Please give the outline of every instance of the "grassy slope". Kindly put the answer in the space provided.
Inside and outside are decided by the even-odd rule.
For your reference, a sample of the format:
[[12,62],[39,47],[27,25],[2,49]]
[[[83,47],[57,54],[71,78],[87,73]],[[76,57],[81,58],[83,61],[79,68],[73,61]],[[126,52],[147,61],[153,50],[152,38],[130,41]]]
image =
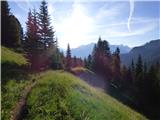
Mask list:
[[62,71],[49,71],[47,72],[42,74],[42,76],[39,80],[37,85],[32,91],[28,99],[28,103],[29,111],[28,117],[26,119],[31,120],[29,119],[42,120],[46,119],[49,120],[59,120],[61,119],[66,120],[70,120],[74,119],[79,120],[140,120],[147,119],[142,116],[136,112],[132,110],[126,106],[118,102],[118,101],[107,95],[102,91],[96,89],[90,86],[83,81],[76,77],[66,72]]
[[[54,119],[58,120],[62,119],[70,120],[74,119],[79,120],[105,120],[110,119],[108,120],[119,119],[127,120],[134,119],[132,120],[141,119],[145,119],[144,117],[125,106],[120,103],[103,92],[95,89],[90,86],[76,77],[70,74],[63,71],[47,71],[49,72],[42,73],[37,86],[33,90],[30,95],[28,99],[28,103],[29,113],[26,119],[30,120],[33,119],[41,120],[48,119],[46,120]],[[1,99],[2,99],[1,108],[2,108],[1,115],[2,120],[6,120],[10,118],[10,113],[13,108],[18,101],[21,96],[21,92],[24,88],[31,81],[17,81],[17,78],[7,77],[8,81],[4,84],[2,84]],[[12,67],[26,65],[28,61],[21,54],[14,52],[8,48],[2,47],[2,57],[1,61],[2,67],[6,63]],[[10,71],[10,69],[2,69],[2,74],[6,72],[5,70]],[[11,65],[14,64],[14,66]],[[2,79],[3,81],[3,76]]]
[[[24,88],[29,82],[30,81],[24,81],[26,80],[21,81],[17,81],[16,77],[12,77],[7,73],[12,73],[16,72],[12,65],[14,64],[14,67],[19,67],[27,64],[27,60],[22,56],[24,55],[15,52],[10,49],[7,48],[2,46],[1,49],[1,53],[2,53],[1,57],[2,73],[2,81],[4,80],[4,77],[7,78],[7,83],[6,81],[4,85],[2,82],[1,88],[1,116],[2,120],[9,120],[10,118],[10,113],[12,109],[21,96],[21,92]],[[3,66],[4,64],[6,65],[4,66]],[[19,74],[21,74],[20,72]],[[6,64],[7,63],[7,66]]]
[[24,55],[15,52],[8,48],[2,46],[1,49],[1,62],[2,64],[7,62],[12,63],[19,65],[24,65],[28,63],[26,59],[24,59],[26,58],[22,56]]

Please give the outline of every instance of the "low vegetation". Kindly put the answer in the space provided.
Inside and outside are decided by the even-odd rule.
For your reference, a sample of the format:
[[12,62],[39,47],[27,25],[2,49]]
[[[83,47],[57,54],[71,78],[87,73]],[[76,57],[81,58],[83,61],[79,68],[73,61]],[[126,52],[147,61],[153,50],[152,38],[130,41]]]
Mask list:
[[22,81],[18,82],[15,80],[9,80],[6,84],[2,86],[1,95],[1,107],[2,111],[1,112],[1,116],[2,120],[9,120],[11,116],[11,112],[13,109],[13,108],[16,104],[20,98],[21,96],[21,91],[26,87],[24,86],[28,85],[29,81]]
[[[19,21],[10,10],[10,8],[7,1],[2,1],[2,46],[1,65],[2,69],[1,78],[2,78],[1,82],[2,86],[1,90],[2,98],[2,119],[6,120],[11,119],[11,112],[16,111],[23,111],[18,113],[27,120],[76,120],[133,120],[142,120],[146,118],[128,107],[122,104],[110,96],[105,91],[94,88],[87,84],[87,82],[99,83],[92,86],[101,86],[100,88],[114,87],[112,96],[117,96],[118,100],[122,94],[131,99],[138,108],[136,110],[142,113],[150,119],[156,119],[160,118],[159,110],[160,106],[160,65],[158,61],[150,66],[144,62],[140,54],[137,61],[130,61],[131,65],[127,67],[121,63],[120,50],[118,47],[112,54],[110,50],[109,44],[106,40],[102,40],[100,36],[98,41],[95,45],[91,54],[83,60],[80,58],[75,57],[77,56],[72,57],[71,50],[69,44],[65,55],[58,47],[58,38],[55,38],[55,31],[51,23],[51,19],[48,10],[48,3],[44,0],[39,5],[39,12],[32,8],[28,12],[28,16],[26,22],[26,32],[23,34],[23,29]],[[24,98],[23,102],[28,111],[28,113],[24,116],[20,113],[25,113],[26,111],[22,109],[18,110],[14,109],[17,104],[21,102],[20,98]],[[85,81],[79,79],[87,77]],[[50,69],[54,69],[56,71],[51,71]],[[28,88],[27,93],[25,88]],[[69,72],[73,73],[74,75],[70,74]],[[73,75],[79,76],[79,78]],[[104,80],[100,79],[104,77]],[[127,100],[125,96],[124,100]],[[83,72],[86,74],[81,74]]]
[[26,119],[30,119],[41,120],[45,119],[50,120],[61,120],[59,119],[68,120],[76,119],[79,120],[104,120],[117,119],[128,120],[147,119],[119,102],[103,92],[96,89],[90,86],[76,77],[66,72],[62,71],[47,71],[49,72],[42,73],[41,78],[39,79],[36,87],[34,87],[28,99],[28,111],[29,111],[28,115]]
[[21,96],[21,92],[29,82],[26,78],[30,78],[25,76],[27,75],[23,73],[26,73],[20,68],[28,63],[26,59],[25,58],[22,54],[17,53],[10,49],[2,46],[1,48],[2,54],[1,65],[3,70],[2,71],[2,76],[1,83],[2,81],[1,92],[1,110],[1,116],[2,120],[9,120],[10,118],[11,112],[13,108],[16,104],[20,98]]
[[16,64],[20,66],[22,65],[26,65],[28,63],[26,59],[22,54],[14,52],[14,51],[6,47],[2,46],[1,49],[2,53],[1,51],[1,59],[2,57],[1,61],[2,65],[4,63],[6,63]]

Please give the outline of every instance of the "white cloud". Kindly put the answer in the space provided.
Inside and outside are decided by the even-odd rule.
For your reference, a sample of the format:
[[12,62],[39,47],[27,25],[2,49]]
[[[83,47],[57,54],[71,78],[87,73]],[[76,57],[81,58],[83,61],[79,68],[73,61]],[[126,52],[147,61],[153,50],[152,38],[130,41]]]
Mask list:
[[115,24],[109,28],[105,30],[106,36],[108,36],[110,38],[121,37],[134,36],[146,34],[146,33],[151,31],[155,29],[157,26],[158,28],[158,21],[157,19],[141,18],[133,18],[133,21],[131,22],[132,30],[130,31],[129,32],[126,26],[127,23],[123,23]]
[[15,1],[18,7],[22,9],[20,10],[24,10],[23,11],[28,13],[29,9],[32,9],[33,7],[29,1],[30,0],[24,0],[22,1]]
[[[127,15],[125,15],[126,19],[121,19],[123,20],[117,19],[117,18],[119,15],[123,15],[118,11],[123,11],[124,5],[125,4],[117,4],[113,6],[109,6],[105,5],[99,9],[99,10],[96,15],[97,16],[89,16],[87,13],[88,9],[82,4],[78,3],[75,2],[73,5],[73,9],[70,15],[57,24],[56,25],[56,30],[58,35],[59,41],[59,43],[62,48],[66,48],[67,44],[70,43],[71,48],[73,48],[77,47],[82,44],[87,44],[91,42],[97,42],[98,36],[100,35],[105,39],[123,38],[129,36],[133,36],[142,35],[147,33],[151,31],[157,27],[157,20],[149,18],[132,18],[130,22],[131,30],[132,31],[128,31],[127,24]],[[109,21],[108,18],[116,18],[116,19],[112,20]],[[105,24],[104,21],[108,21]]]
[[116,17],[121,14],[123,13],[121,12],[120,12],[124,7],[124,3],[113,5],[115,6],[111,5],[111,6],[107,3],[102,6],[104,7],[101,7],[98,11],[96,17],[95,15],[95,19],[99,20],[104,19],[108,18],[106,19],[112,19]]

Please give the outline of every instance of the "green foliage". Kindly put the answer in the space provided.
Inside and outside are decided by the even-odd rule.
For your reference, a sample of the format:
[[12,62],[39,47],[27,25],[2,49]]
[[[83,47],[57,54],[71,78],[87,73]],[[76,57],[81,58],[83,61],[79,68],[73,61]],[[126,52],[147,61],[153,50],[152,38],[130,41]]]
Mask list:
[[49,71],[45,73],[42,73],[42,77],[39,80],[37,85],[32,91],[28,99],[29,114],[28,115],[26,119],[30,119],[41,120],[45,119],[50,120],[50,119],[55,120],[59,120],[61,119],[66,120],[70,120],[74,119],[79,120],[105,120],[116,119],[129,120],[127,119],[134,120],[141,120],[145,119],[144,117],[125,106],[120,103],[103,92],[92,87],[87,84],[76,77],[70,74],[63,71]]
[[10,10],[8,4],[8,2],[6,1],[1,1],[2,5],[2,14],[1,18],[2,22],[1,23],[2,27],[1,31],[2,29],[2,45],[4,45],[10,47],[19,47],[21,44],[21,42],[23,35],[22,36],[23,31],[20,23],[16,17],[14,15],[10,14]]
[[9,25],[8,27],[9,23],[9,19],[10,11],[9,6],[7,1],[1,1],[1,26],[2,24],[1,29],[2,35],[1,33],[2,36],[1,37],[2,43],[1,41],[2,45],[6,45],[8,40],[9,40],[8,36],[9,32]]
[[4,120],[9,120],[10,118],[11,112],[13,108],[16,104],[20,98],[21,96],[21,92],[24,88],[29,82],[30,81],[21,81],[17,82],[16,80],[9,80],[4,86],[4,84],[0,87],[2,88],[1,91],[1,119]]
[[92,68],[92,56],[90,55],[88,55],[88,58],[84,60],[85,62],[85,64],[86,68],[91,70]]
[[68,72],[71,68],[72,62],[71,56],[71,52],[69,44],[68,43],[67,49],[66,56],[66,60],[65,67],[67,71],[68,69]]
[[22,30],[23,32],[21,25],[19,21],[14,15],[10,15],[9,20],[10,18],[9,31],[8,37],[9,36],[8,46],[15,47],[19,47],[21,44],[21,42],[23,38],[22,39],[23,35],[22,37]]
[[136,109],[143,111],[143,112],[148,118],[153,119],[158,119],[160,116],[159,112],[160,110],[160,87],[159,83],[160,79],[158,78],[160,65],[159,65],[158,61],[157,64],[153,64],[150,66],[144,62],[143,61],[141,57],[141,55],[140,54],[135,65],[134,64],[133,60],[131,64],[131,65],[127,70],[127,71],[124,75],[126,76],[122,78],[125,79],[124,90],[131,94],[129,94],[127,95],[132,96],[133,96],[135,100],[134,101],[138,106],[138,108]]
[[28,76],[26,70],[25,72],[25,68],[29,65],[27,59],[24,59],[26,58],[22,55],[24,54],[17,53],[15,52],[11,49],[7,48],[3,46],[1,48],[2,51],[0,52],[2,53],[1,58],[1,66],[2,70],[1,75],[2,79],[1,80],[2,84],[3,84],[10,80],[10,79],[14,79],[18,81],[21,80],[27,79]]
[[27,65],[28,64],[27,60],[22,54],[14,52],[12,49],[7,48],[3,46],[1,48],[1,64],[6,63],[11,63],[16,64],[20,66],[23,65]]
[[101,39],[100,37],[97,43],[94,47],[92,54],[92,70],[99,74],[100,74],[106,77],[106,79],[110,80],[112,76],[111,75],[111,54],[108,42],[105,40],[101,40]]
[[35,119],[39,120],[44,119],[51,120],[49,119],[56,120],[61,120],[59,119],[67,120],[71,120],[72,118],[70,113],[68,110],[66,99],[68,97],[68,93],[70,88],[70,86],[68,82],[63,82],[67,80],[67,79],[66,75],[58,75],[62,73],[54,72],[50,72],[44,73],[39,81],[37,85],[32,91],[28,99],[29,114],[28,115],[27,119]]
[[64,67],[64,57],[63,52],[60,52],[59,49],[56,49],[52,54],[50,58],[51,60],[51,68],[54,69],[63,69]]
[[120,50],[121,49],[117,48],[116,49],[112,56],[112,73],[113,79],[117,81],[117,82],[120,81],[121,77],[121,73],[120,72],[121,68],[120,57]]
[[38,16],[39,20],[40,31],[39,31],[41,35],[41,40],[42,42],[47,44],[55,42],[52,40],[54,40],[54,36],[53,27],[51,25],[51,19],[49,15],[48,10],[47,2],[44,0],[41,2],[40,9],[39,9],[40,11]]
[[59,51],[57,43],[57,38],[55,41],[54,38],[54,33],[53,28],[51,25],[51,21],[50,17],[48,13],[48,9],[47,2],[43,0],[41,3],[40,7],[39,12],[36,12],[35,8],[32,13],[31,9],[28,13],[28,19],[26,23],[27,27],[26,35],[25,39],[27,40],[24,42],[24,46],[26,53],[27,51],[27,56],[31,64],[30,68],[31,68],[32,71],[40,71],[45,70],[49,68],[58,69],[63,68],[63,54]]

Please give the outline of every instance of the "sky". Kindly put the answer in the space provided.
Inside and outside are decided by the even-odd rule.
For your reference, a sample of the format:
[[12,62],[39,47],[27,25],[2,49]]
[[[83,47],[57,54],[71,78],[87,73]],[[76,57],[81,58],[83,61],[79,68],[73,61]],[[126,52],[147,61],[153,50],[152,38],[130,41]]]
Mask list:
[[[124,1],[118,0],[91,0],[88,2],[90,0],[48,0],[48,8],[51,19],[51,23],[55,31],[55,35],[58,39],[58,43],[60,48],[66,49],[69,42],[71,48],[75,48],[81,45],[85,45],[91,43],[96,43],[100,35],[103,40],[107,40],[110,44],[121,45],[119,44],[127,45],[131,47],[142,45],[151,40],[160,38],[160,1],[150,1],[140,0],[142,1],[134,0],[122,0]],[[25,32],[28,12],[29,10],[34,8],[39,12],[39,6],[41,1],[37,0],[10,0],[9,5],[11,11],[19,20]]]

